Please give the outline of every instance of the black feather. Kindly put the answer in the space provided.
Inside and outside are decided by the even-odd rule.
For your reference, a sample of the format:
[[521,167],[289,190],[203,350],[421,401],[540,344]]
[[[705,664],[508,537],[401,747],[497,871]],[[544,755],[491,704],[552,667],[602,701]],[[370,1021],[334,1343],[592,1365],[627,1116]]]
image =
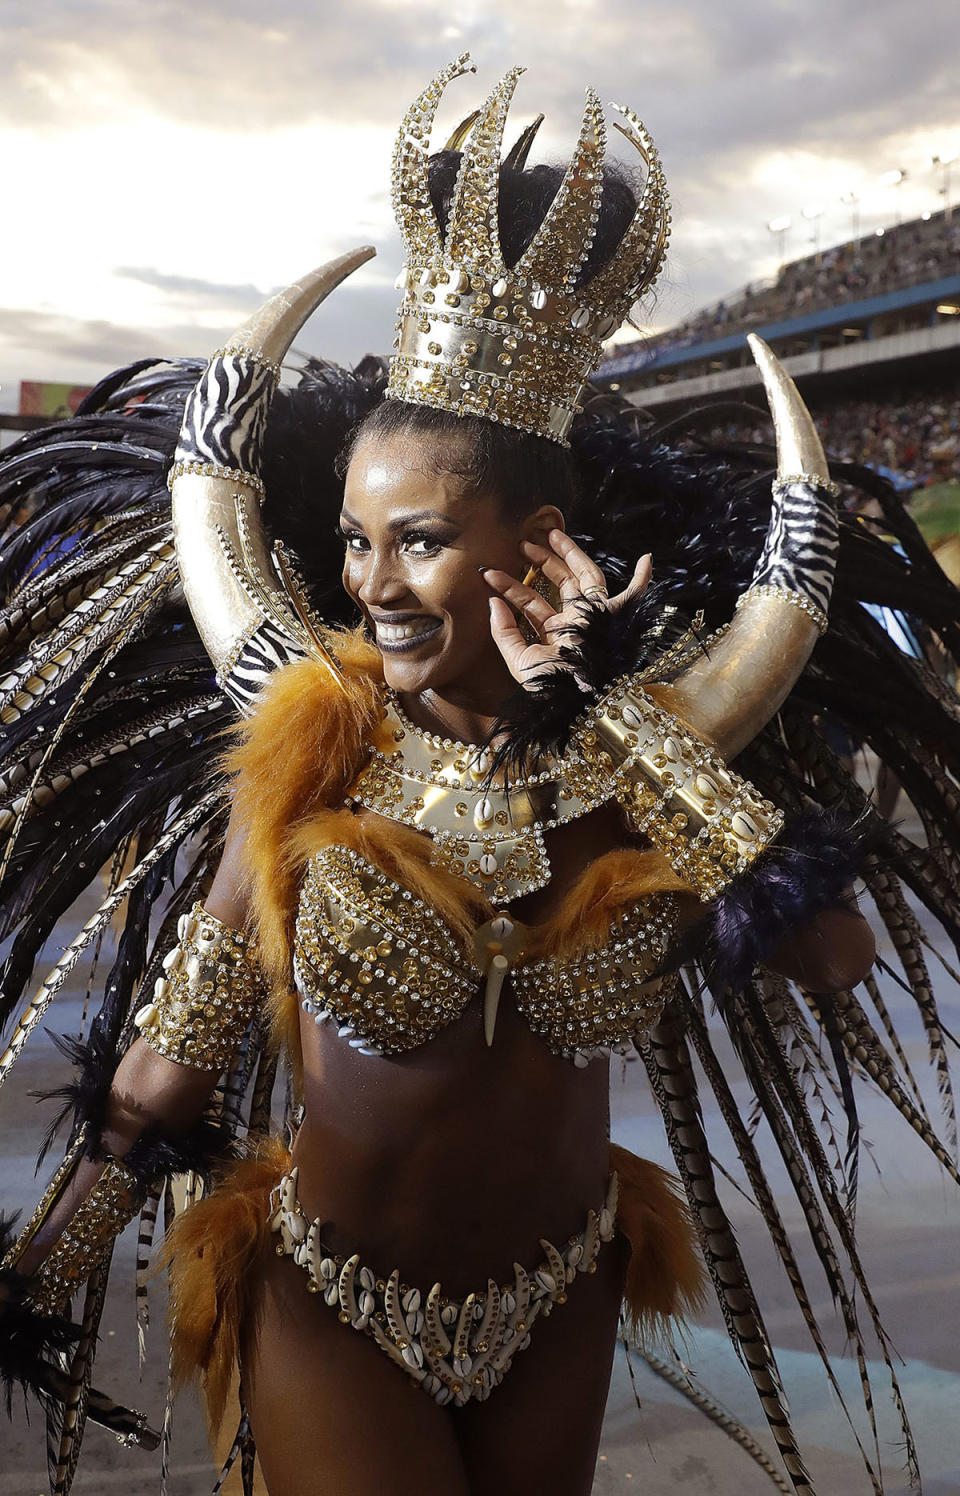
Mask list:
[[755,966],[767,958],[786,934],[807,925],[820,911],[837,904],[861,870],[864,859],[884,835],[876,817],[868,812],[853,820],[842,812],[819,812],[800,817],[713,901],[706,918],[692,928],[671,955],[671,966],[694,960],[705,970],[712,988],[744,989]]
[[[46,1411],[60,1398],[64,1385],[62,1358],[70,1353],[79,1338],[79,1328],[66,1318],[45,1315],[28,1302],[29,1279],[11,1267],[0,1269],[0,1383],[3,1387],[7,1411],[11,1413],[14,1388],[19,1386],[26,1397],[35,1397]],[[7,1217],[0,1213],[0,1261],[6,1256],[16,1237],[15,1226],[17,1217]]]

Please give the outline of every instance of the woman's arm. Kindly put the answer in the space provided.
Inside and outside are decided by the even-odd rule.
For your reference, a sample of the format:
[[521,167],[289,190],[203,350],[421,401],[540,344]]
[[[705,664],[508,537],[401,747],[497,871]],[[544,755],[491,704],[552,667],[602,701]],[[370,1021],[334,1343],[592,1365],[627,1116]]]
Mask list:
[[876,957],[876,945],[872,928],[858,910],[855,894],[850,888],[841,903],[822,910],[808,925],[785,936],[764,963],[770,969],[793,980],[809,991],[839,991],[854,987],[867,975]]
[[[140,1037],[132,1044],[117,1068],[105,1101],[102,1126],[76,1163],[42,1217],[19,1243],[14,1264],[18,1273],[28,1276],[37,1271],[68,1227],[78,1209],[94,1190],[111,1160],[123,1161],[141,1139],[151,1135],[174,1143],[189,1133],[201,1119],[222,1072],[208,1063],[190,1064],[190,1044],[184,1045],[183,1058],[174,1059],[159,1051],[149,1038]],[[213,883],[203,909],[232,931],[241,931],[247,918],[247,905],[241,873],[243,834],[232,815],[222,857]],[[209,1059],[200,1051],[198,1060]]]

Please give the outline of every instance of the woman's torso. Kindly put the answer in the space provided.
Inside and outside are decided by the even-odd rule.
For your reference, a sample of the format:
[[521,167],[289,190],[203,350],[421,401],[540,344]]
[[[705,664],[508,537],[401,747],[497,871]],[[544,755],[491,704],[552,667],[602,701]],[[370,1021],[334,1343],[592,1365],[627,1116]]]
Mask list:
[[[396,1056],[370,1056],[353,1049],[331,1024],[318,1025],[301,1013],[304,1119],[294,1149],[304,1210],[324,1221],[323,1239],[332,1251],[359,1252],[386,1271],[398,1265],[410,1281],[441,1282],[453,1295],[510,1272],[514,1259],[527,1263],[537,1257],[540,1237],[562,1242],[579,1227],[585,1211],[601,1202],[608,1173],[609,1064],[599,1058],[580,1069],[549,1049],[516,1009],[508,978],[500,1003],[493,1043],[486,1045],[482,1000],[473,1001],[425,1043]],[[548,885],[509,904],[510,917],[539,926],[552,917],[592,862],[627,841],[617,807],[609,805],[544,833],[552,874]]]

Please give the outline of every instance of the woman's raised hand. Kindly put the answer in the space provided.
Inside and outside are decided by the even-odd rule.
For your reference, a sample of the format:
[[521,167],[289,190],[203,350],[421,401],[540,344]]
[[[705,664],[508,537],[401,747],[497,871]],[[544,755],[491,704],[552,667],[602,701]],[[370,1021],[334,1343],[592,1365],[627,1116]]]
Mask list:
[[[591,605],[601,602],[613,613],[644,593],[651,576],[651,555],[642,556],[626,589],[610,598],[602,570],[562,529],[550,530],[547,547],[531,542],[522,542],[523,553],[559,590],[562,606],[559,611],[537,592],[506,572],[487,567],[481,573],[495,595],[490,598],[491,633],[513,677],[524,687],[545,670],[576,668],[560,656],[561,646],[575,649],[580,630]],[[527,643],[515,614],[521,613],[538,635],[537,642]]]

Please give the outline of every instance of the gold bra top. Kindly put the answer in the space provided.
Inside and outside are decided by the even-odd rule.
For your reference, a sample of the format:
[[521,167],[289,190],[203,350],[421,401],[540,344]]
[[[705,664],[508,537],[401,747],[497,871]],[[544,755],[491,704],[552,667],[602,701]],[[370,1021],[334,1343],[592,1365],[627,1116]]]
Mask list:
[[472,951],[465,951],[445,922],[421,899],[394,881],[351,848],[333,844],[312,855],[300,894],[294,944],[294,976],[303,1009],[319,1024],[334,1022],[342,1036],[363,1053],[393,1055],[421,1046],[462,1015],[469,1004],[490,990],[491,972],[501,981],[508,968],[515,1004],[533,1032],[541,1036],[552,1051],[582,1065],[603,1054],[632,1052],[632,1040],[643,1036],[657,1020],[662,1007],[661,979],[650,977],[663,960],[677,927],[677,900],[669,893],[651,895],[613,920],[604,946],[572,959],[524,960],[525,926],[502,915],[475,930]]

